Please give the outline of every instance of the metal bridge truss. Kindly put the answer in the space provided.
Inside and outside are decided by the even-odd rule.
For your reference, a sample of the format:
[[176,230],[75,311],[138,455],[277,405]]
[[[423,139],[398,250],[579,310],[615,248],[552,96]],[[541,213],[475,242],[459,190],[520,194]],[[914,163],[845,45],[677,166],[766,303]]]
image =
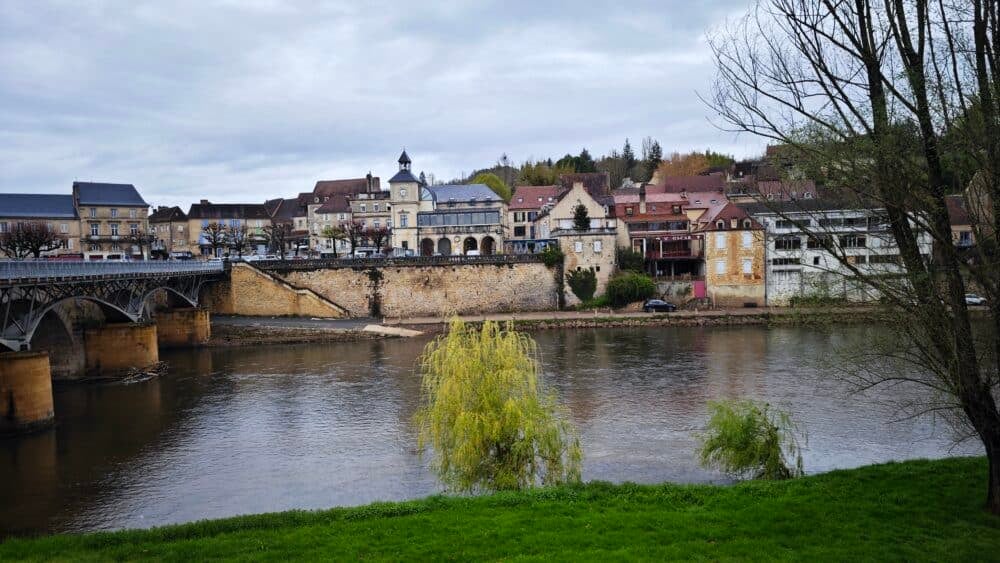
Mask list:
[[202,284],[221,278],[222,272],[179,272],[135,273],[114,275],[80,276],[64,278],[0,279],[0,344],[14,350],[27,350],[36,329],[46,313],[61,302],[71,299],[83,299],[97,303],[105,310],[116,311],[133,323],[150,319],[146,301],[155,291],[165,290],[179,297],[192,306],[197,306]]

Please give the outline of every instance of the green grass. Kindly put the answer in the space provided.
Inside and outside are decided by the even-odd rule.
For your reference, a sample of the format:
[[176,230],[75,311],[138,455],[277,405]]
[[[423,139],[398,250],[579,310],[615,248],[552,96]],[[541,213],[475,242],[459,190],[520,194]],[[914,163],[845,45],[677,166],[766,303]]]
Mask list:
[[433,497],[411,502],[387,503],[318,512],[291,512],[242,517],[140,531],[10,540],[0,546],[0,560],[124,560],[145,559],[186,561],[220,558],[266,560],[319,559],[598,560],[646,559],[889,561],[893,560],[977,561],[1000,559],[1000,519],[983,512],[986,466],[984,458],[956,458],[943,460],[896,463],[835,472],[784,482],[753,482],[730,486],[659,485],[655,486],[589,484],[581,486],[478,497]]

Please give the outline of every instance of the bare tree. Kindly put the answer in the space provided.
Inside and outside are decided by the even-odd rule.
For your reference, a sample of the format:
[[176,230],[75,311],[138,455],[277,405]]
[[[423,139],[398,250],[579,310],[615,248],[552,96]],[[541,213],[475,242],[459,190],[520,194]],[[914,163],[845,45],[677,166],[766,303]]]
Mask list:
[[387,227],[372,227],[370,228],[366,228],[363,232],[363,238],[369,240],[378,253],[384,252],[388,245],[391,238],[391,229]]
[[278,252],[281,260],[284,260],[286,255],[286,242],[292,230],[292,224],[285,222],[276,222],[263,228],[264,237],[270,249],[275,252]]
[[30,222],[20,222],[12,225],[6,232],[0,233],[0,252],[12,258],[21,259],[29,257],[40,258],[42,253],[61,248],[66,241],[63,237],[47,224]]
[[356,248],[364,243],[366,239],[366,229],[364,223],[359,221],[351,221],[341,225],[345,232],[350,246],[350,253],[353,258]]
[[228,227],[223,223],[214,221],[209,223],[202,228],[202,236],[207,244],[211,249],[212,256],[217,256],[219,248],[225,248],[228,235]]
[[334,258],[337,258],[337,246],[339,241],[347,240],[348,236],[346,230],[342,224],[337,226],[327,226],[323,228],[322,235],[323,237],[331,241],[331,245],[333,250]]
[[238,257],[242,258],[244,252],[249,249],[253,240],[252,230],[243,222],[237,225],[230,227],[227,232],[226,243],[231,254],[236,253]]
[[[732,130],[754,133],[779,143],[804,166],[822,173],[827,189],[843,200],[884,212],[888,237],[898,249],[899,270],[892,276],[865,270],[836,248],[837,239],[811,232],[858,284],[864,284],[898,307],[896,327],[906,343],[889,353],[912,366],[907,372],[870,370],[862,378],[865,385],[899,382],[922,384],[932,391],[923,411],[955,413],[971,435],[982,441],[989,461],[988,510],[1000,515],[1000,413],[997,409],[1000,333],[1000,267],[994,254],[967,261],[953,246],[946,202],[950,159],[968,164],[949,172],[969,176],[980,206],[993,213],[978,216],[977,234],[995,247],[1000,203],[1000,143],[995,96],[1000,77],[1000,23],[996,1],[977,0],[955,3],[925,0],[762,0],[747,17],[712,38],[718,77],[708,102]],[[985,328],[975,328],[964,298],[969,283],[978,286],[988,299],[991,317]],[[933,241],[933,256],[924,256],[921,240],[926,235]],[[964,124],[962,135],[953,133]]]

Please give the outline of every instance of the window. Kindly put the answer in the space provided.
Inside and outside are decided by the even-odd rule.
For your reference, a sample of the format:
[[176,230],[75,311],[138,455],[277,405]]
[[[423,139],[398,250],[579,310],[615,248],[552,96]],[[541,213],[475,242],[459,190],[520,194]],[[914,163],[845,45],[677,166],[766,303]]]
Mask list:
[[633,207],[626,207],[625,212],[626,210],[626,215],[630,215],[629,216],[633,215]]
[[363,213],[366,212],[366,205],[365,203],[361,203],[359,207],[361,212]]
[[73,240],[72,238],[68,238],[67,240],[66,238],[66,248],[70,250],[74,249],[73,248]]
[[184,226],[182,225],[178,225],[177,228],[177,232],[179,233],[183,233],[184,231]]
[[408,214],[402,212],[399,216],[399,226],[402,228],[408,227]]
[[723,229],[725,228],[725,224],[723,220],[718,220],[716,224],[716,227],[719,229]]
[[597,240],[593,242],[593,252],[598,253],[602,252],[603,245],[601,240]]
[[672,213],[675,214],[680,214],[681,210],[681,206],[679,205],[673,205],[672,208]]
[[113,236],[118,236],[119,234],[119,224],[117,223],[112,223],[110,224],[111,234]]
[[801,248],[801,239],[798,237],[779,237],[775,239],[775,250],[796,250]]
[[118,209],[116,208],[112,208],[110,211],[110,216],[113,218],[117,218],[118,216]]
[[726,235],[723,233],[715,233],[715,248],[720,250],[726,248]]
[[862,235],[846,235],[839,238],[840,246],[843,248],[862,248],[866,247],[866,237]]
[[379,208],[380,209],[379,203],[373,203],[373,212],[379,212]]
[[90,244],[89,246],[89,250],[92,251],[100,251],[100,245],[98,244]]
[[407,196],[407,192],[406,188],[400,188],[399,192],[399,196],[400,198],[404,198]]
[[135,219],[137,216],[137,210],[135,209],[129,209],[129,218]]
[[380,222],[378,219],[374,219],[376,220],[373,220],[373,228],[375,229],[379,229],[380,227]]
[[820,257],[818,256],[814,256],[813,259],[813,265],[820,265]]
[[843,218],[823,218],[818,220],[818,224],[823,227],[838,227],[843,226]]
[[136,223],[130,223],[129,226],[130,234],[134,236],[139,234],[139,225]]
[[525,220],[525,212],[514,212],[514,222],[518,223],[526,221]]
[[752,244],[752,240],[753,236],[751,232],[742,232],[741,240],[742,248],[751,248]]
[[64,234],[68,233],[68,225],[65,223],[61,223],[60,226],[60,233]]
[[96,218],[97,216],[97,212],[96,208],[90,208],[89,211],[89,217],[92,218]]
[[513,235],[516,237],[522,237],[526,236],[526,227],[522,225],[523,226],[515,226],[513,229]]
[[963,247],[972,245],[972,231],[959,231],[958,246],[963,246]]
[[771,260],[772,265],[800,265],[800,258],[775,258]]
[[111,250],[114,251],[120,251],[120,245],[117,243],[113,243],[111,246]]
[[99,223],[90,223],[90,235],[93,236],[98,236],[99,234]]
[[743,259],[742,262],[742,273],[746,275],[752,274],[752,259]]
[[812,249],[823,249],[831,244],[831,236],[809,236],[807,242],[807,248]]
[[581,241],[577,241],[575,242],[574,243],[574,252],[579,253],[583,252],[583,242]]
[[869,262],[872,264],[896,264],[900,262],[900,256],[895,254],[888,254],[882,255],[874,254],[870,256]]
[[9,223],[5,222],[0,222],[0,233],[5,233],[9,232]]
[[726,264],[724,260],[715,260],[715,271],[716,275],[724,275],[726,272]]

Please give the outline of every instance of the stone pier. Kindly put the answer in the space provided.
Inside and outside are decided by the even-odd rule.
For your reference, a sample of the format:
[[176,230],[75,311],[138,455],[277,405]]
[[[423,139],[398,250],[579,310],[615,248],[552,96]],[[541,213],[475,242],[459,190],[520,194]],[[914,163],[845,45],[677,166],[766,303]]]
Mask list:
[[131,323],[121,323],[89,328],[84,331],[84,340],[86,360],[86,370],[89,375],[111,375],[120,374],[132,368],[143,369],[159,362],[156,324],[150,323],[135,324]]
[[156,329],[158,345],[162,348],[200,346],[206,344],[211,336],[209,312],[207,308],[182,308],[156,312]]
[[49,360],[46,352],[18,352],[0,353],[0,434],[21,432],[47,426],[54,421],[54,410]]

